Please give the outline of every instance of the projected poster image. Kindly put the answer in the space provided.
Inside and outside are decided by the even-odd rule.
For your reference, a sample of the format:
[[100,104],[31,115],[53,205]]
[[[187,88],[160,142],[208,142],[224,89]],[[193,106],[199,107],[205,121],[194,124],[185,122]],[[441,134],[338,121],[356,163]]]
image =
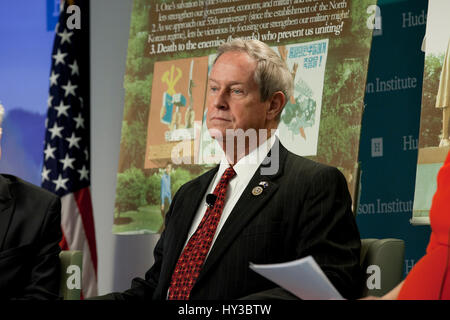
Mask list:
[[[161,233],[167,211],[176,192],[182,185],[214,167],[222,159],[223,151],[211,137],[206,126],[207,109],[205,105],[208,76],[220,45],[236,38],[257,39],[266,43],[285,60],[294,77],[294,93],[281,115],[277,134],[285,147],[292,152],[318,162],[337,167],[345,175],[353,201],[357,198],[357,184],[358,152],[368,64],[377,0],[347,0],[321,7],[316,1],[287,3],[267,1],[251,1],[252,6],[245,6],[246,0],[217,4],[207,9],[199,2],[173,1],[171,6],[162,5],[163,1],[138,0],[134,0],[131,22],[132,27],[128,44],[127,67],[124,84],[125,90],[125,103],[116,191],[113,232],[117,234]],[[204,10],[208,10],[208,20],[204,19]]]
[[443,164],[450,149],[449,127],[450,123],[450,21],[447,16],[450,11],[450,2],[446,0],[435,0],[429,2],[427,20],[426,33],[422,48],[425,52],[425,59],[419,139],[418,161],[417,165],[412,224],[429,224],[429,212],[433,196],[437,187],[437,175],[440,168]]
[[296,154],[303,156],[313,156],[317,155],[317,150],[324,79],[328,45],[328,39],[317,41],[278,47],[274,48],[285,61],[293,76],[294,80],[294,92],[290,99],[287,103],[281,115],[280,123],[278,128],[280,140],[287,149]]
[[[144,87],[136,86],[142,93],[136,93],[133,107],[140,106],[148,111],[145,132],[141,129],[145,118],[139,111],[143,109],[129,110],[133,121],[125,122],[122,128],[122,142],[132,159],[144,151],[136,151],[136,147],[140,144],[145,146],[145,154],[141,165],[138,161],[129,163],[129,167],[122,172],[118,174],[116,204],[114,219],[113,232],[117,234],[140,234],[162,232],[164,218],[174,195],[180,186],[208,169],[196,166],[199,139],[204,107],[205,92],[208,69],[208,57],[198,57],[155,62],[150,84]],[[151,91],[148,107],[141,99],[145,95],[144,91]],[[131,80],[126,84],[133,85]]]
[[[181,157],[189,157],[179,161],[185,163],[194,163],[194,140],[199,138],[199,130],[195,128],[195,123],[201,123],[204,104],[208,62],[206,57],[156,62],[154,68],[150,109],[147,130],[147,144],[145,162],[145,169],[163,167],[177,157],[171,155],[175,147],[179,148],[180,153],[184,151]],[[183,150],[184,146],[191,151]],[[179,144],[184,142],[185,146]]]

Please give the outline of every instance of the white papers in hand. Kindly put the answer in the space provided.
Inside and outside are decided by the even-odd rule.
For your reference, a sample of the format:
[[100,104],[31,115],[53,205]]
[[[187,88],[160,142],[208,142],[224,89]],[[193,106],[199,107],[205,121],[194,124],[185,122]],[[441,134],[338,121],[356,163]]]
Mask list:
[[309,256],[290,262],[274,264],[256,264],[250,263],[250,268],[270,280],[304,300],[345,300],[343,298],[325,275],[312,256]]

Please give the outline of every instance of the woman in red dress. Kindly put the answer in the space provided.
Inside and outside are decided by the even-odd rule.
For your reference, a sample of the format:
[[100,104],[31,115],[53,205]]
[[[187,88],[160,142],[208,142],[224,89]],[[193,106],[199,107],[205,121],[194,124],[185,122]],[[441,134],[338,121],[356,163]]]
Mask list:
[[449,262],[450,248],[450,151],[443,166],[438,173],[437,184],[437,190],[433,198],[432,205],[430,211],[430,222],[432,231],[425,256],[420,259],[411,270],[403,282],[401,282],[398,286],[382,297],[382,299],[417,300],[438,300],[442,299],[446,300],[450,300],[450,266]]

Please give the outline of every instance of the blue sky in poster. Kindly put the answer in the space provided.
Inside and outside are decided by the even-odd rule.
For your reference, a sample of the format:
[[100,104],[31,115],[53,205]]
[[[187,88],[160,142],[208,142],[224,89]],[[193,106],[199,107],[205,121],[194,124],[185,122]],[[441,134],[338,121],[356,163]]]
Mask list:
[[54,31],[47,31],[47,11],[52,8],[44,1],[0,1],[0,101],[6,109],[6,116],[3,124],[4,132],[1,144],[3,153],[0,163],[0,172],[13,174],[33,183],[40,185],[40,173],[42,162],[42,147],[44,136],[52,46],[54,37]]

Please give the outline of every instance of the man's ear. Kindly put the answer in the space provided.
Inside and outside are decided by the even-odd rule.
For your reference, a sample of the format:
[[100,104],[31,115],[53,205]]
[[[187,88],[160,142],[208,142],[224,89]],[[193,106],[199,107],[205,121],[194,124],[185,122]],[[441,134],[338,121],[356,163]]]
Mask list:
[[269,100],[270,106],[269,104],[269,108],[267,112],[267,118],[270,120],[276,119],[281,113],[286,102],[286,97],[282,91],[276,91]]

